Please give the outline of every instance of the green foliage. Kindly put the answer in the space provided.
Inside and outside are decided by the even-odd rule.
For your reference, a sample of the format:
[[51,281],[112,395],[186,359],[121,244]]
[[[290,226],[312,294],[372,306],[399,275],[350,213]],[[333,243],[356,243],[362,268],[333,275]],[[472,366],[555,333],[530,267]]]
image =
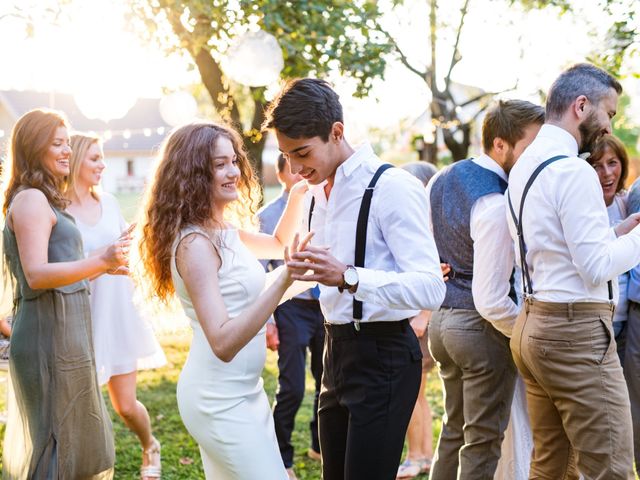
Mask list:
[[638,155],[637,145],[640,134],[640,126],[634,120],[630,118],[627,112],[627,108],[631,101],[630,97],[625,93],[623,93],[620,98],[618,104],[618,111],[613,123],[613,132],[623,143],[625,145],[630,156],[634,157]]
[[[234,36],[256,25],[275,36],[281,45],[285,60],[284,79],[311,75],[322,76],[333,70],[357,80],[357,94],[362,95],[367,93],[374,78],[382,76],[385,66],[384,54],[391,49],[386,40],[375,31],[374,24],[380,13],[377,2],[368,0],[326,2],[321,0],[282,1],[278,0],[239,1],[181,0],[132,0],[132,15],[130,19],[148,39],[153,39],[169,51],[184,49],[193,54],[204,48],[210,51],[215,60],[219,61]],[[176,18],[183,30],[176,29]],[[258,99],[263,100],[262,92]]]

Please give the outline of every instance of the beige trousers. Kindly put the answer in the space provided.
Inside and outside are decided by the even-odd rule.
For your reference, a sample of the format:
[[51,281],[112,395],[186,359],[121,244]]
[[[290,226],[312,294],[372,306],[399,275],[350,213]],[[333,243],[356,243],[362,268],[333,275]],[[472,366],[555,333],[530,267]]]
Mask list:
[[532,428],[534,445],[529,479],[539,480],[578,480],[580,471],[586,480],[634,479],[633,462],[632,425],[628,392],[613,337],[611,323],[613,308],[605,303],[581,303],[563,304],[527,300],[516,322],[510,344],[515,363],[525,381],[530,422]]

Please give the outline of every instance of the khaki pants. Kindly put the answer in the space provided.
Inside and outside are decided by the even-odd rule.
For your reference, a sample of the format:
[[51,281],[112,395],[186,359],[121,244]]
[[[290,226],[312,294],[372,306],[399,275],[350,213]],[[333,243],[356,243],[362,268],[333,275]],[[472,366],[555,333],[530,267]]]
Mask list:
[[578,479],[580,470],[586,480],[634,479],[633,460],[632,427],[629,398],[611,327],[612,309],[608,304],[584,303],[562,304],[527,300],[516,322],[510,344],[515,362],[525,381],[529,414],[533,435],[534,447],[529,478],[551,480]]
[[501,445],[508,422],[515,384],[516,372],[509,348],[509,339],[493,328],[476,310],[442,308],[433,314],[429,327],[429,339],[431,352],[437,362],[444,389],[445,414],[429,480],[493,480],[501,449]]

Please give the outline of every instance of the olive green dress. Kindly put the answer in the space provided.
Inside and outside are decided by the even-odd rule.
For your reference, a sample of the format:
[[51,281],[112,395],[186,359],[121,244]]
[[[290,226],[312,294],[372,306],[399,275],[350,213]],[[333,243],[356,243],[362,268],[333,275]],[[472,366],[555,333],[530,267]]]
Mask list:
[[[29,288],[21,265],[14,233],[5,225],[3,233],[4,256],[10,271],[14,294],[14,317],[9,364],[11,382],[8,418],[3,449],[3,479],[19,480],[44,479],[63,480],[108,479],[113,477],[114,453],[112,426],[98,385],[93,349],[88,282],[84,281],[53,289],[35,290]],[[73,261],[83,258],[81,236],[71,216],[54,208],[57,222],[52,230],[48,246],[48,259],[50,263]]]

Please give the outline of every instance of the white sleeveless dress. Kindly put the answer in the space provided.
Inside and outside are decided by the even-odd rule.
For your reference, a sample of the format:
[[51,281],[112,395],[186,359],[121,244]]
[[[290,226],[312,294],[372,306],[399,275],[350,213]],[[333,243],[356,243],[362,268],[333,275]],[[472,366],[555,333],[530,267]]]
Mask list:
[[[155,336],[150,324],[141,316],[133,302],[134,288],[132,280],[128,276],[104,274],[90,282],[90,297],[94,350],[99,385],[107,383],[112,376],[131,373],[137,370],[156,368],[166,365],[166,358]],[[76,224],[81,233],[85,255],[114,242],[127,226],[121,214],[118,201],[114,196],[104,193],[100,196],[102,212],[99,221],[94,225],[88,225],[77,219]]]
[[[175,265],[175,251],[180,240],[190,234],[200,234],[210,238],[203,230],[192,227],[181,231],[173,249],[174,255],[171,263],[173,284],[193,330],[193,338],[189,354],[178,381],[177,394],[179,412],[188,431],[199,444],[206,478],[212,480],[284,480],[288,478],[278,449],[273,420],[261,375],[266,357],[265,327],[229,362],[225,363],[215,356],[198,321],[191,301]],[[241,241],[237,229],[216,230],[221,240],[222,247],[215,246],[223,261],[218,274],[220,288],[229,317],[236,317],[257,299],[265,284],[265,273],[261,265]]]

